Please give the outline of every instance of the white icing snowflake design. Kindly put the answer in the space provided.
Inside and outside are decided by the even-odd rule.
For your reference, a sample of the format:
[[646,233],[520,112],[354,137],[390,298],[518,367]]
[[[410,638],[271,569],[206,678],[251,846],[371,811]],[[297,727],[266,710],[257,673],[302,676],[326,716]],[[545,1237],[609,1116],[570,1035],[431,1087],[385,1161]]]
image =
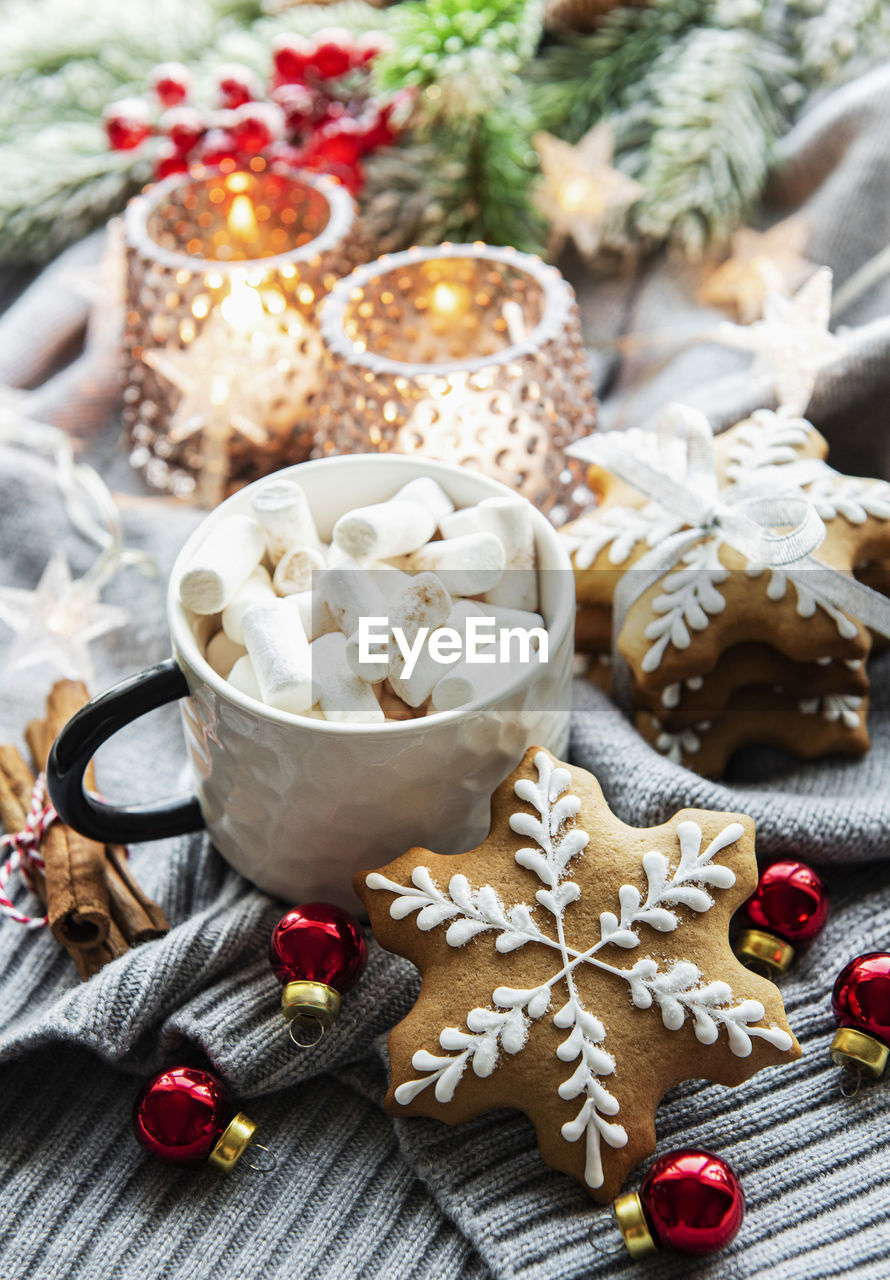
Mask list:
[[798,709],[804,714],[821,716],[826,722],[833,723],[839,722],[847,729],[852,731],[860,727],[862,716],[863,696],[828,694],[820,697],[798,701]]
[[711,721],[702,721],[694,726],[676,731],[672,731],[662,728],[657,735],[655,742],[656,749],[674,763],[683,764],[685,756],[693,755],[700,751],[702,744],[702,735],[711,729]]
[[[727,451],[726,475],[732,491],[743,495],[746,488],[767,485],[777,495],[809,499],[826,525],[839,518],[858,526],[870,518],[890,520],[890,483],[845,476],[814,460],[805,474],[797,472],[801,449],[811,439],[813,428],[803,417],[762,409],[734,428]],[[725,606],[725,599],[718,587],[730,577],[718,554],[725,541],[718,530],[704,534],[701,541],[682,556],[678,566],[666,573],[652,607],[657,616],[647,627],[644,634],[651,643],[640,664],[647,674],[657,670],[668,648],[688,649],[694,632],[704,631]],[[620,506],[603,508],[598,516],[581,518],[565,533],[576,568],[587,570],[607,547],[610,566],[625,565],[637,549],[654,547],[684,527],[683,522],[652,500],[641,508]],[[767,599],[781,601],[793,586],[798,617],[809,618],[821,610],[834,624],[844,640],[858,635],[858,625],[797,576],[750,562],[745,570],[752,579],[768,573]],[[657,433],[636,430],[623,435],[643,462],[657,460],[653,442]],[[670,474],[674,477],[677,463],[672,458]]]
[[763,1004],[750,998],[736,1003],[727,981],[707,981],[695,964],[678,959],[664,969],[652,955],[642,955],[629,968],[607,962],[600,954],[607,945],[629,951],[641,948],[641,928],[648,927],[663,935],[683,928],[680,906],[700,915],[714,906],[711,891],[731,888],[736,873],[714,859],[745,834],[740,823],[729,823],[704,849],[702,828],[689,819],[676,825],[679,859],[673,867],[674,855],[653,849],[641,857],[647,893],[628,883],[620,887],[616,912],[601,912],[597,937],[582,951],[567,943],[566,909],[581,898],[581,887],[568,876],[572,862],[585,854],[590,836],[575,823],[582,803],[571,791],[571,775],[541,750],[534,758],[537,780],[522,778],[514,784],[514,794],[535,812],[519,811],[510,816],[510,828],[531,842],[514,854],[517,863],[535,874],[541,883],[533,904],[519,903],[507,909],[491,884],[474,889],[463,874],[452,875],[446,890],[438,886],[427,867],[415,867],[409,885],[400,885],[375,871],[365,878],[369,888],[394,893],[389,915],[400,920],[417,911],[416,926],[424,932],[446,925],[446,944],[457,949],[479,934],[493,931],[495,950],[504,955],[533,944],[554,951],[553,976],[533,988],[496,987],[487,1006],[469,1010],[465,1028],[445,1027],[439,1034],[440,1054],[418,1049],[411,1060],[418,1077],[397,1086],[394,1098],[404,1106],[430,1086],[441,1104],[451,1101],[467,1067],[482,1078],[494,1072],[501,1053],[520,1054],[527,1043],[532,1025],[552,1011],[552,1023],[567,1034],[555,1052],[568,1071],[557,1092],[562,1100],[580,1100],[577,1114],[562,1126],[561,1134],[568,1143],[586,1139],[585,1181],[593,1190],[603,1185],[602,1142],[615,1149],[627,1145],[628,1134],[618,1119],[620,1105],[605,1083],[616,1069],[603,1021],[584,1004],[577,985],[577,971],[587,965],[627,985],[633,1006],[643,1011],[657,1004],[664,1027],[675,1032],[690,1020],[699,1043],[713,1045],[724,1028],[732,1053],[741,1058],[751,1054],[753,1037],[760,1037],[781,1051],[792,1048],[792,1037],[780,1027],[758,1025],[765,1016]]

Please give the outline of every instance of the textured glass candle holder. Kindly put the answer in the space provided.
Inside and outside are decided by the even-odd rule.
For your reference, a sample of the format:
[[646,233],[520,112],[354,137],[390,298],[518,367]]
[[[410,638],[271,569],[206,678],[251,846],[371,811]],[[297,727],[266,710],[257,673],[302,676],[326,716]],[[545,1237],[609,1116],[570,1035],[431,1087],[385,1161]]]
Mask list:
[[572,495],[580,480],[563,455],[565,446],[594,429],[596,403],[573,290],[556,269],[520,252],[477,243],[412,250],[379,258],[339,282],[322,304],[320,319],[329,372],[318,404],[319,433],[315,456],[358,451],[417,453],[476,469],[517,490],[559,524],[577,509]]
[[131,201],[126,212],[126,313],[124,337],[124,416],[131,438],[131,461],[152,486],[213,505],[233,489],[281,466],[307,458],[313,441],[322,352],[316,317],[318,303],[334,284],[367,256],[352,197],[333,179],[267,165],[255,157],[247,170],[200,169],[166,179]]

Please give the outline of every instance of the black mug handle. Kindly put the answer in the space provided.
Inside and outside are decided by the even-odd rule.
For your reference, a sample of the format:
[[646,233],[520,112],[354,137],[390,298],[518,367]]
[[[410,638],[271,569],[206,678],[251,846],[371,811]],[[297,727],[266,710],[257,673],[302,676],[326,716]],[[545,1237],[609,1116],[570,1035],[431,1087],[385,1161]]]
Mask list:
[[135,676],[126,679],[94,698],[73,716],[60,733],[52,747],[47,764],[46,776],[49,798],[63,822],[85,836],[101,843],[116,844],[153,840],[199,830],[205,825],[196,797],[153,805],[127,807],[108,804],[86,793],[83,782],[85,770],[98,748],[121,728],[150,711],[188,695],[189,689],[184,675],[174,659],[169,659]]

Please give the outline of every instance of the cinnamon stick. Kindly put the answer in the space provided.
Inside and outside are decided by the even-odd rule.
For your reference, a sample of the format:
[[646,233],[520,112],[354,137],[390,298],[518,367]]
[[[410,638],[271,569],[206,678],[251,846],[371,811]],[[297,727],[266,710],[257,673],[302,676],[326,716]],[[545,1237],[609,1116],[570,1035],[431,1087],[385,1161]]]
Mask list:
[[44,719],[34,719],[27,725],[24,736],[36,771],[40,771],[43,767],[45,759],[48,755],[51,744],[46,742],[46,723]]
[[105,964],[129,951],[129,944],[112,920],[109,924],[108,935],[104,942],[94,947],[79,947],[69,948],[69,952],[81,978],[85,980],[97,973]]
[[[25,829],[34,779],[26,763],[16,748],[10,745],[2,745],[0,749],[0,820],[7,834],[15,834]],[[45,879],[42,871],[35,867],[29,877],[32,888],[44,907],[46,903]]]
[[[128,869],[125,848],[102,845],[86,839],[57,820],[44,833],[40,849],[47,871],[33,873],[34,889],[47,909],[52,935],[69,952],[82,979],[90,978],[111,960],[125,953],[132,944],[160,936],[170,928],[162,909],[142,890]],[[0,821],[8,833],[22,831],[26,824],[36,778],[15,746],[0,744]],[[56,734],[89,697],[80,682],[59,681],[48,694],[46,720],[35,719],[27,726],[25,737],[37,769],[43,769]],[[97,789],[92,762],[84,772],[87,789]]]
[[[54,938],[69,950],[83,948],[95,949],[108,940],[112,921],[105,872],[105,846],[89,839],[60,823],[53,823],[46,832],[40,849],[44,859],[49,925]],[[47,698],[44,749],[41,767],[46,768],[46,759],[53,741],[67,722],[88,700],[87,688],[80,682],[62,680],[53,685]],[[96,789],[90,766],[85,779],[87,787]]]
[[0,770],[14,793],[19,805],[26,817],[29,810],[35,781],[34,776],[19,751],[13,745],[3,744],[0,748]]
[[[162,909],[139,886],[129,868],[125,849],[119,846],[103,847],[104,862],[102,867],[108,898],[113,932],[110,928],[111,951],[115,954],[122,953],[114,942],[113,933],[131,945],[161,936],[169,930],[169,923]],[[61,681],[53,690],[59,714],[69,718],[87,696],[86,688]],[[25,732],[35,758],[43,760],[47,757],[54,738],[48,734],[49,721],[32,721]],[[88,789],[96,790],[95,772],[91,761],[83,778]],[[98,968],[98,952],[88,959]],[[102,964],[115,956],[109,953]]]
[[141,888],[133,877],[127,864],[125,850],[119,846],[106,846],[106,875],[113,921],[128,942],[132,944],[143,942],[161,936],[169,930],[169,923],[162,909]]

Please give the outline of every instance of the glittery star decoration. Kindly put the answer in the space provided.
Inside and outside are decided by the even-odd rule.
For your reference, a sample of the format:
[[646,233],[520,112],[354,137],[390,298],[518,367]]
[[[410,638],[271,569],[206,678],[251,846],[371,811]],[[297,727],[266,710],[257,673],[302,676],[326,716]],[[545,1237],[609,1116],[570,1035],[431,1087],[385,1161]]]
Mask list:
[[729,258],[706,275],[698,290],[699,302],[729,310],[740,324],[749,324],[762,317],[765,300],[768,293],[788,294],[799,287],[816,267],[803,255],[811,230],[799,217],[789,217],[762,233],[743,226],[731,238]]
[[828,330],[831,307],[832,274],[829,268],[820,267],[792,298],[769,292],[765,298],[762,319],[746,326],[723,322],[711,335],[717,342],[751,351],[755,357],[751,371],[756,376],[767,372],[774,380],[779,406],[799,415],[805,411],[820,370],[843,354],[845,349],[844,342]]
[[224,498],[229,471],[229,451],[232,438],[238,432],[259,450],[269,443],[272,434],[288,429],[305,408],[309,397],[318,388],[321,353],[319,337],[292,310],[277,318],[264,313],[252,323],[249,332],[238,332],[218,310],[211,316],[198,337],[185,348],[147,351],[144,360],[182,393],[170,420],[169,439],[174,445],[200,433],[198,497],[203,506],[212,507]]
[[614,144],[613,129],[607,121],[595,125],[575,146],[546,133],[538,133],[533,141],[540,159],[543,181],[536,194],[536,203],[550,224],[554,253],[570,238],[583,256],[593,258],[600,247],[609,218],[614,211],[627,207],[642,195],[644,189],[640,184],[612,167]]
[[34,591],[0,586],[0,618],[16,635],[5,662],[7,674],[45,663],[55,667],[64,677],[81,679],[90,684],[93,674],[88,647],[91,642],[126,625],[130,617],[125,609],[101,603],[99,596],[101,580],[88,576],[77,580],[73,579],[65,556],[60,552],[51,557]]

